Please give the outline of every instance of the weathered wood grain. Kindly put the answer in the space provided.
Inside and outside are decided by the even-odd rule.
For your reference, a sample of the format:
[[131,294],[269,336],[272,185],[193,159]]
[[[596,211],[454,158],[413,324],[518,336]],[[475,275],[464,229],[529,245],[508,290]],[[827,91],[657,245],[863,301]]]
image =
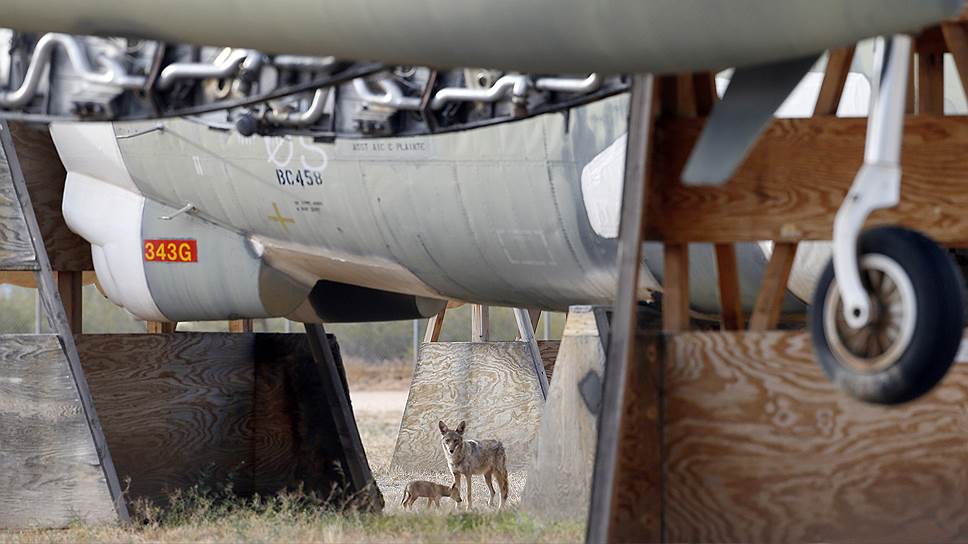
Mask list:
[[0,147],[7,161],[10,175],[7,179],[13,188],[35,256],[37,268],[36,279],[41,302],[49,327],[57,336],[63,357],[67,364],[65,370],[70,377],[76,398],[79,402],[97,458],[97,465],[102,474],[116,514],[116,521],[128,522],[129,515],[121,487],[80,361],[70,324],[54,276],[23,174],[19,159],[7,123],[0,120]]
[[853,401],[829,383],[816,364],[808,333],[695,333],[676,335],[668,339],[665,414],[666,541],[745,542],[864,541],[917,542],[965,541],[968,535],[968,444],[967,437],[968,365],[957,364],[941,386],[920,401],[889,409]]
[[7,529],[27,527],[63,527],[75,519],[88,523],[111,523],[118,519],[76,388],[60,343],[55,335],[4,335],[0,340],[0,427],[0,527]]
[[13,186],[12,175],[8,161],[4,153],[0,150],[0,270],[37,270],[39,266],[36,261],[36,255],[29,234],[19,201]]
[[63,218],[62,203],[66,174],[49,133],[46,129],[19,123],[9,123],[10,129],[42,236],[45,242],[52,268],[56,271],[82,271],[93,270],[90,245],[87,241],[70,231]]
[[446,472],[447,465],[442,451],[437,423],[440,419],[453,426],[463,419],[467,422],[467,438],[494,438],[504,441],[509,469],[525,468],[530,457],[542,412],[543,402],[527,345],[522,342],[434,342],[421,345],[393,457],[392,469]]
[[130,479],[129,499],[146,498],[164,504],[171,491],[197,484],[217,485],[231,483],[238,494],[269,494],[303,485],[303,489],[340,502],[346,499],[338,448],[330,412],[322,398],[318,372],[304,334],[184,333],[171,334],[79,335],[77,341],[83,364],[119,476]]
[[[687,188],[678,183],[680,173],[701,130],[702,119],[660,119],[656,125],[654,173],[648,204],[646,235],[652,240],[708,242],[831,240],[833,217],[863,161],[866,119],[819,118],[775,120],[736,175],[726,186],[711,188]],[[968,117],[910,116],[906,122],[902,162],[904,166],[901,204],[895,209],[874,212],[868,225],[901,224],[924,232],[942,243],[968,246],[968,177],[961,174],[968,170]]]
[[529,464],[527,479],[521,501],[521,509],[542,517],[552,519],[560,518],[583,519],[587,514],[590,496],[597,432],[597,411],[593,411],[583,398],[579,388],[583,380],[591,380],[585,387],[600,386],[605,364],[605,352],[591,307],[572,307],[568,313],[556,367],[558,371],[550,389],[541,420],[534,453]]
[[537,341],[548,383],[550,384],[552,381],[556,360],[560,347],[560,341],[556,340],[539,340]]
[[252,493],[253,447],[253,393],[255,386],[252,356],[253,340],[242,335],[177,333],[145,335],[81,335],[77,337],[78,349],[114,460],[119,477],[123,480],[130,478],[130,499],[145,497],[163,503],[170,492],[199,483],[211,485],[232,481],[240,494]]
[[656,542],[663,533],[666,503],[664,491],[665,481],[663,474],[655,469],[664,457],[663,406],[662,392],[663,352],[662,338],[655,333],[639,332],[636,339],[638,358],[628,369],[627,388],[624,400],[618,447],[619,455],[616,471],[617,477],[613,502],[610,513],[611,519],[608,542]]

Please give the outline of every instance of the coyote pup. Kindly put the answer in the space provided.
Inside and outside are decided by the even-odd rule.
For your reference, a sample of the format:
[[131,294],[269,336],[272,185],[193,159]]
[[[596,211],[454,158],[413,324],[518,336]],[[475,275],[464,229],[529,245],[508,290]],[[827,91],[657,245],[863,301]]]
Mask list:
[[464,440],[465,422],[461,421],[454,430],[450,430],[443,421],[439,421],[439,428],[442,435],[441,442],[448,465],[455,479],[454,487],[459,488],[461,475],[465,476],[467,481],[467,510],[472,508],[472,475],[482,474],[490,491],[489,506],[493,506],[495,492],[492,482],[492,476],[496,478],[501,491],[500,508],[504,508],[508,495],[508,478],[506,466],[506,456],[503,444],[497,440]]
[[432,482],[427,481],[417,480],[407,484],[401,504],[408,510],[417,499],[423,497],[427,498],[427,503],[428,509],[432,502],[435,507],[439,507],[439,502],[440,498],[445,496],[451,498],[457,503],[462,502],[459,490],[456,483],[450,487]]

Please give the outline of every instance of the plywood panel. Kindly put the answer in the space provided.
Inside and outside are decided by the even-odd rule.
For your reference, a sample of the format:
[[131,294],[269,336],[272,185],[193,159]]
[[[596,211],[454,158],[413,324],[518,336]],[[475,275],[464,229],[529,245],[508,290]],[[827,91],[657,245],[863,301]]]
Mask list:
[[210,485],[232,478],[241,494],[252,492],[253,392],[255,388],[251,339],[219,334],[180,334],[143,335],[82,335],[77,338],[78,350],[114,461],[120,479],[130,478],[130,496],[163,500],[171,490],[190,487],[207,475]]
[[[787,241],[831,239],[833,217],[861,165],[866,131],[866,119],[813,118],[775,120],[733,179],[726,186],[710,188],[687,188],[678,183],[681,170],[702,128],[702,120],[661,118],[656,125],[654,175],[647,215],[647,236],[653,240],[724,242],[772,240]],[[968,117],[915,116],[907,118],[902,161],[904,173],[901,204],[895,209],[875,212],[868,224],[900,224],[920,229],[941,242],[956,245],[968,244],[968,177],[962,174],[968,170]]]
[[0,475],[0,528],[14,528],[35,526],[48,527],[66,526],[74,518],[88,523],[111,523],[118,519],[68,365],[57,337],[52,335],[4,335],[0,344]]
[[171,333],[130,335],[79,335],[78,349],[119,476],[131,478],[129,498],[144,497],[163,503],[172,490],[200,483],[211,485],[231,482],[239,494],[269,494],[303,484],[305,489],[328,497],[335,488],[337,500],[345,484],[335,468],[341,461],[331,415],[321,397],[320,375],[303,334]]
[[583,398],[581,388],[600,393],[605,360],[605,353],[591,307],[573,308],[569,311],[556,366],[558,371],[551,385],[541,421],[534,455],[529,463],[528,474],[522,498],[522,509],[545,518],[562,518],[583,519],[588,511],[597,434],[597,405],[590,406]]
[[753,542],[854,541],[924,542],[963,541],[968,537],[968,416],[968,365],[956,365],[942,386],[920,401],[891,409],[853,401],[828,382],[815,362],[807,333],[689,333],[669,338],[666,378],[666,540],[672,541]]
[[47,130],[18,123],[10,123],[10,129],[41,233],[45,242],[53,271],[80,271],[93,270],[90,245],[87,241],[70,231],[64,220],[62,212],[62,202],[66,173]]
[[38,269],[36,257],[21,208],[13,185],[10,168],[4,153],[0,150],[0,270],[34,270]]
[[467,422],[466,438],[495,438],[504,442],[510,470],[526,468],[534,444],[543,406],[543,402],[528,348],[524,342],[434,342],[421,345],[392,463],[393,469],[447,472],[447,467],[440,443],[438,420],[444,420],[452,427],[462,420]]

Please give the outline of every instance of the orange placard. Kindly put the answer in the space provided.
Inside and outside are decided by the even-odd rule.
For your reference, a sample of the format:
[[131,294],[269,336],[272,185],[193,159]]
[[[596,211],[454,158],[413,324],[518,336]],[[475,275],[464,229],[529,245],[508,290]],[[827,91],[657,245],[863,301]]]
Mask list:
[[156,240],[144,240],[144,257],[145,261],[159,262],[198,262],[197,240],[166,240],[156,239]]

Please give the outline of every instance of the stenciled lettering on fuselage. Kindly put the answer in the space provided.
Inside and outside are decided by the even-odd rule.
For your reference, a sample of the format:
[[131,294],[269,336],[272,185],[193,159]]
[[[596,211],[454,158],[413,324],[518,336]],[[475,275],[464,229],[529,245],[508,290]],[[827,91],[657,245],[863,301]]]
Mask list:
[[337,140],[335,149],[337,156],[348,159],[385,160],[411,160],[432,158],[433,152],[433,139],[420,137],[408,137],[391,140],[382,139],[376,140],[348,139]]
[[310,138],[302,137],[275,137],[264,139],[267,155],[267,161],[275,167],[275,180],[278,185],[309,188],[321,186],[323,182],[323,174],[327,167],[329,162],[326,152],[322,147],[315,145]]
[[197,240],[193,239],[146,239],[144,242],[144,260],[148,262],[167,262],[190,263],[198,262],[198,255]]

